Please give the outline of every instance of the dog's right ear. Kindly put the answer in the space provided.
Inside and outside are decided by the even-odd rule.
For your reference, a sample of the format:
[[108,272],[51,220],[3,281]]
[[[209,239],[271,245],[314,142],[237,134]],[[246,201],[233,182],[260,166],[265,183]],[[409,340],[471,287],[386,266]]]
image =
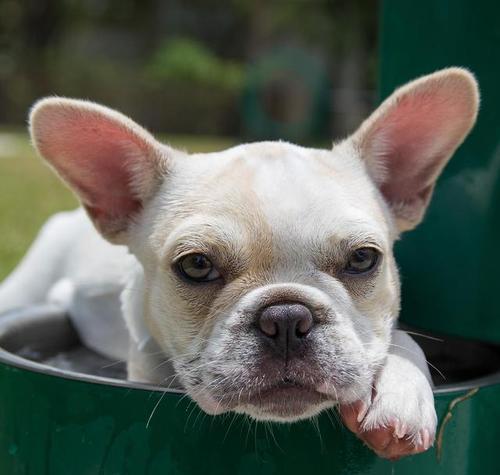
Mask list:
[[97,228],[105,238],[116,243],[124,243],[127,230],[132,220],[141,210],[146,201],[151,198],[167,172],[169,161],[175,152],[157,141],[145,130],[122,114],[91,102],[61,98],[47,98],[35,103],[30,115],[30,132],[35,147],[77,195]]

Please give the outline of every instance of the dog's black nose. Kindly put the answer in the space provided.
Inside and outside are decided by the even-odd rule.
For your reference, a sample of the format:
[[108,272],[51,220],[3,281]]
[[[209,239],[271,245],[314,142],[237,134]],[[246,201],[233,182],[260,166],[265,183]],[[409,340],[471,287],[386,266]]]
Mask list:
[[258,318],[258,327],[261,332],[272,344],[280,353],[287,355],[298,348],[310,331],[314,323],[311,311],[304,305],[297,303],[290,303],[286,304],[278,304],[269,306],[263,309]]

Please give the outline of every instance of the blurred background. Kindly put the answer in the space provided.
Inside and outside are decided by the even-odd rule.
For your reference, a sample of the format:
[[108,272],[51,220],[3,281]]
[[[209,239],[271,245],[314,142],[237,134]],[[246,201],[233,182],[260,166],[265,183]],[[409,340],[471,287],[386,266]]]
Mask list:
[[47,94],[91,99],[122,111],[164,140],[191,151],[210,151],[225,148],[236,142],[283,138],[301,144],[328,145],[331,141],[352,131],[372,108],[376,98],[378,3],[372,0],[276,0],[236,0],[220,2],[203,0],[0,0],[0,236],[0,280],[10,271],[25,251],[41,224],[54,211],[77,206],[74,198],[34,156],[29,144],[25,126],[28,110],[35,100]]

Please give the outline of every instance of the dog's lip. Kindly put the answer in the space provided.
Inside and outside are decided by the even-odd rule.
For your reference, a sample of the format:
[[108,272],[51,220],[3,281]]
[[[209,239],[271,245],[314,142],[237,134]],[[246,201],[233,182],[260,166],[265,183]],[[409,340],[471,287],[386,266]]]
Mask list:
[[328,395],[318,392],[315,387],[301,383],[297,381],[282,381],[263,388],[249,392],[244,399],[250,404],[258,406],[273,406],[277,405],[284,406],[293,406],[299,404],[317,404],[331,399]]

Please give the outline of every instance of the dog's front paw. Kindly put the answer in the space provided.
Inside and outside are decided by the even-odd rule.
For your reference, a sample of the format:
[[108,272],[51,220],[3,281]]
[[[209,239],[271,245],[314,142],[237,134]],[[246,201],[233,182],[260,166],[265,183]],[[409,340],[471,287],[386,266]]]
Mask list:
[[419,368],[412,363],[396,355],[389,355],[387,363],[376,381],[371,400],[340,407],[340,413],[345,424],[352,431],[381,457],[395,460],[404,456],[416,454],[425,451],[432,446],[435,437],[437,421],[432,390],[426,377]]

